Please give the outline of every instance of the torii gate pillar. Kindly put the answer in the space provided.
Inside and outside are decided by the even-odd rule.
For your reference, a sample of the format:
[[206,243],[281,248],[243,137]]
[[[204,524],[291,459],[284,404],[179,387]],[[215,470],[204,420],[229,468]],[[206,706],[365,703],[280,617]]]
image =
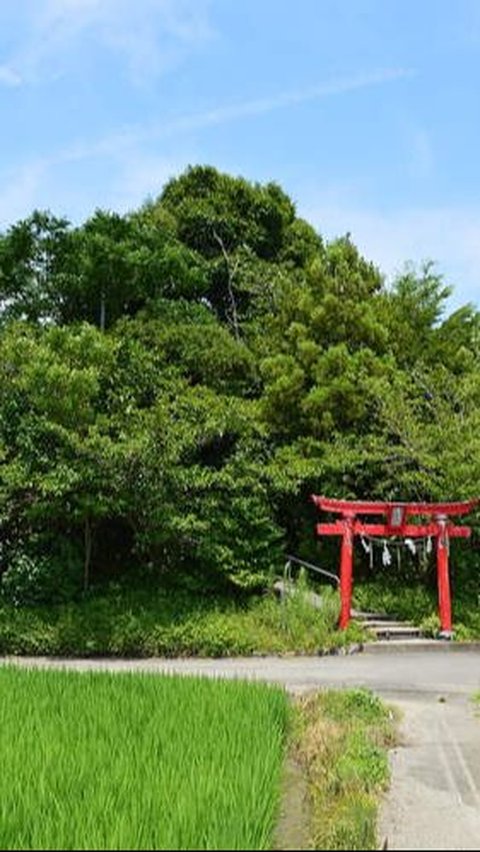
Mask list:
[[344,528],[341,545],[340,584],[341,610],[339,623],[340,629],[346,629],[351,619],[351,610],[353,587],[353,567],[354,545],[354,516],[346,516],[343,523]]
[[450,543],[447,525],[448,521],[447,517],[440,515],[437,519],[439,530],[437,537],[437,569],[438,591],[439,611],[442,633],[447,636],[451,636],[453,628],[449,564],[449,557]]

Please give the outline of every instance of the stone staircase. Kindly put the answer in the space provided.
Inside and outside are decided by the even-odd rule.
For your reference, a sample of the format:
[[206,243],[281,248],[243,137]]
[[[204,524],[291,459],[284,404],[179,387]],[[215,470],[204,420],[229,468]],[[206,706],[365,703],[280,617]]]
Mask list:
[[[375,636],[378,645],[390,642],[404,643],[406,642],[426,644],[438,644],[437,640],[425,639],[421,629],[408,622],[398,620],[396,616],[375,612],[364,612],[352,609],[352,619]],[[324,604],[323,597],[311,591],[299,590],[292,581],[278,580],[274,585],[274,589],[278,597],[283,600],[291,596],[302,595],[307,602],[314,608],[321,609]]]
[[379,641],[399,641],[418,640],[424,638],[421,629],[408,622],[398,621],[395,616],[391,616],[381,613],[352,611],[352,615],[355,621],[374,634]]

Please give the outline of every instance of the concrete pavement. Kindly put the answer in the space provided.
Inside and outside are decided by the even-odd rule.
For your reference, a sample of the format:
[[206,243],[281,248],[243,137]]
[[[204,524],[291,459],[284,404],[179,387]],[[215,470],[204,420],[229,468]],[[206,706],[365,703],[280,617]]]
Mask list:
[[480,722],[470,701],[463,696],[451,695],[441,702],[422,695],[394,701],[403,713],[402,730],[402,746],[390,754],[392,777],[391,787],[383,805],[380,822],[380,836],[388,838],[388,848],[394,850],[478,850],[480,846]]

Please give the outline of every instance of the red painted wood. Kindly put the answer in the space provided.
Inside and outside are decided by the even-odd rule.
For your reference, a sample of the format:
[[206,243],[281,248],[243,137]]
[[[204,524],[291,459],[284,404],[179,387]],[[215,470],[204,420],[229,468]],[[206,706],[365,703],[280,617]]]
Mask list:
[[356,522],[356,533],[374,536],[391,537],[397,536],[404,537],[424,537],[434,535],[438,532],[438,527],[435,523],[424,525],[403,524],[399,527],[392,527],[388,524],[377,524]]
[[386,514],[388,510],[386,503],[359,501],[350,501],[340,500],[314,495],[311,498],[318,508],[324,511],[342,513],[352,512],[354,514]]
[[321,523],[316,526],[317,535],[321,536],[338,535],[343,535],[345,530],[345,526],[344,521],[339,521],[332,523]]
[[[413,538],[433,536],[437,536],[441,530],[438,522],[423,525],[405,524],[400,527],[392,527],[387,524],[374,524],[364,523],[355,519],[354,524],[353,531],[355,535],[363,535],[386,537],[404,537]],[[317,535],[321,536],[338,535],[343,535],[345,528],[345,521],[338,521],[333,523],[321,523],[316,526]],[[456,526],[448,524],[448,535],[453,538],[469,538],[471,535],[471,528],[464,526]]]
[[353,582],[353,560],[354,542],[353,519],[347,518],[344,523],[341,551],[340,580],[341,614],[340,612],[339,628],[343,630],[347,628],[351,619],[351,609]]
[[449,570],[449,535],[447,521],[439,521],[441,531],[437,538],[437,567],[438,587],[439,613],[442,633],[449,635],[452,633],[452,611],[450,581]]
[[[436,522],[424,525],[406,524],[399,527],[392,527],[387,524],[369,524],[356,521],[355,526],[355,533],[375,536],[390,537],[402,537],[413,538],[435,536],[439,534],[440,530],[439,524]],[[471,534],[471,528],[462,526],[447,525],[450,537],[468,538]]]
[[467,514],[477,507],[480,503],[478,499],[468,501],[441,503],[414,503],[367,501],[355,501],[339,500],[316,495],[312,495],[312,500],[319,509],[330,512],[345,514],[372,514],[389,516],[395,507],[403,507],[406,517],[425,515],[429,516],[442,515],[451,515],[455,516]]

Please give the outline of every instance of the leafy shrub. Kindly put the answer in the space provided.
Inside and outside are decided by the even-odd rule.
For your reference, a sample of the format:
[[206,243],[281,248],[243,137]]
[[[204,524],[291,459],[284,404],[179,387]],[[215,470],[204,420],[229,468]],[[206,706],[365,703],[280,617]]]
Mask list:
[[364,732],[358,732],[351,736],[348,748],[340,758],[337,767],[338,778],[347,787],[360,782],[364,791],[368,793],[375,789],[386,785],[389,776],[388,761],[387,755],[384,749],[379,748],[376,744],[371,742]]
[[363,610],[379,612],[395,616],[400,619],[412,621],[418,625],[426,618],[432,615],[437,609],[437,601],[435,592],[430,591],[423,585],[401,585],[392,576],[389,580],[384,579],[380,581],[355,585],[354,600],[356,606]]
[[156,656],[228,656],[252,654],[323,653],[357,640],[356,631],[337,631],[338,597],[330,588],[324,591],[324,607],[317,611],[299,597],[279,603],[273,596],[255,597],[235,603],[229,599],[196,596],[177,590],[127,590],[114,586],[100,594],[71,603],[45,607],[24,608],[5,603],[0,608],[0,654],[55,654],[71,656],[91,656],[102,655],[143,657]]
[[387,708],[379,698],[371,692],[365,689],[360,688],[350,690],[344,694],[332,691],[324,694],[322,702],[322,712],[329,718],[335,721],[347,722],[352,718],[365,724],[375,724],[388,718],[389,712]]
[[420,626],[423,633],[426,637],[435,638],[437,637],[441,629],[441,625],[439,615],[434,613],[422,620]]
[[41,604],[66,602],[73,599],[81,589],[82,579],[82,566],[75,551],[60,539],[56,553],[49,556],[32,553],[25,551],[18,551],[13,554],[8,569],[3,575],[1,581],[1,594],[4,600],[16,606],[33,606]]

